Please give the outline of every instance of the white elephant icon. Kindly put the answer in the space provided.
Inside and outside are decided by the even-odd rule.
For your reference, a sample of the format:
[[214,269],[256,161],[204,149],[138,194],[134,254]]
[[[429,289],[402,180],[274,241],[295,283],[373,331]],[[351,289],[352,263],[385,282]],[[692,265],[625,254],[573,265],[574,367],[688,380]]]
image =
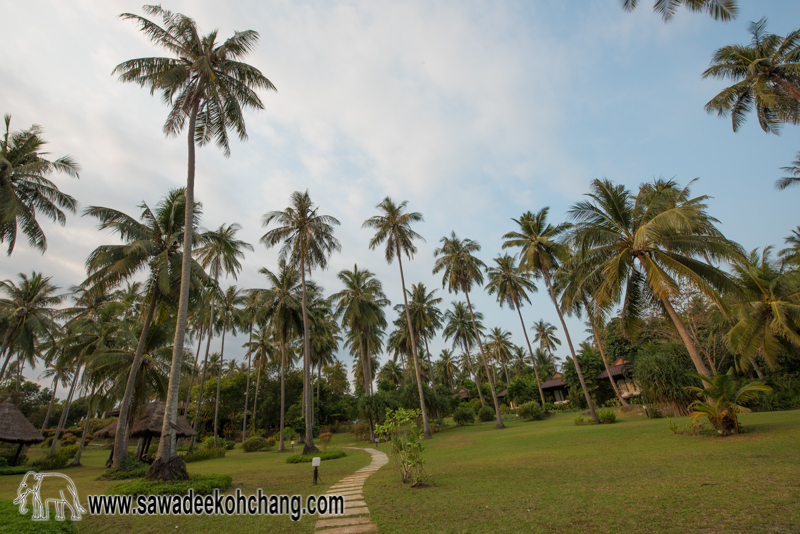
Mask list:
[[[65,520],[64,508],[69,508],[71,513],[71,520],[76,521],[81,519],[81,513],[86,511],[80,504],[76,488],[72,480],[68,477],[59,473],[38,473],[34,471],[28,471],[18,489],[18,497],[12,502],[19,505],[19,511],[24,515],[27,511],[27,496],[31,494],[31,505],[33,510],[32,519],[45,521],[49,519],[49,503],[54,503],[57,520]],[[65,490],[71,497],[71,504],[65,495]]]

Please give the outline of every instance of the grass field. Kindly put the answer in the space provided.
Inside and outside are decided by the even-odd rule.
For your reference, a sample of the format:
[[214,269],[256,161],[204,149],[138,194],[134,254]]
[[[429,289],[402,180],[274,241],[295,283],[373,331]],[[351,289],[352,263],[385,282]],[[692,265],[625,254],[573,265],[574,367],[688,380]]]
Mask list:
[[[417,532],[692,532],[715,533],[748,532],[800,532],[800,411],[749,414],[741,419],[750,433],[724,438],[671,434],[666,419],[649,420],[635,414],[624,414],[613,425],[574,426],[575,413],[558,414],[545,421],[530,422],[508,421],[508,429],[496,431],[491,423],[445,430],[426,443],[427,473],[431,475],[428,488],[414,489],[399,483],[399,477],[388,464],[369,479],[363,492],[372,517],[382,533]],[[226,458],[189,464],[190,473],[228,473],[245,494],[262,488],[265,493],[319,495],[341,478],[370,463],[366,452],[349,450],[346,458],[322,462],[322,486],[311,485],[311,464],[285,464],[286,455],[273,452],[244,454],[239,449],[229,452]],[[287,517],[203,517],[192,518],[86,517],[77,525],[80,533],[181,532],[225,534],[272,531],[313,532],[313,517],[293,524]],[[76,482],[81,496],[104,492],[113,482],[98,480],[108,451],[92,450],[83,456],[86,467],[63,470]],[[19,477],[0,477],[0,499],[14,499]],[[353,435],[335,435],[333,447],[354,444]]]

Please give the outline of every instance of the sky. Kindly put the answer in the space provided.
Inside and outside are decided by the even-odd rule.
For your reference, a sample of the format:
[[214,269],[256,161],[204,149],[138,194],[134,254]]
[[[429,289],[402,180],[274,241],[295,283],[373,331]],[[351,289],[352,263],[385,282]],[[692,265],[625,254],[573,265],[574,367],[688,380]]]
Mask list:
[[[321,211],[341,221],[335,232],[343,248],[330,258],[329,269],[312,274],[328,295],[341,289],[335,274],[356,264],[377,274],[392,305],[403,302],[397,264],[387,264],[381,250],[369,251],[370,230],[360,228],[384,196],[406,201],[426,219],[414,228],[425,238],[412,261],[404,261],[406,281],[437,289],[445,307],[462,296],[449,294],[432,270],[436,246],[451,231],[481,243],[480,258],[487,264],[501,252],[502,235],[516,227],[511,219],[549,205],[551,223],[565,222],[568,209],[586,193],[593,178],[607,178],[631,188],[661,176],[684,184],[698,177],[692,192],[711,196],[709,210],[726,236],[748,249],[781,244],[797,225],[798,190],[777,191],[773,184],[799,148],[797,127],[786,126],[780,136],[764,134],[752,114],[738,134],[732,131],[730,120],[706,114],[703,107],[726,83],[701,78],[716,48],[749,41],[748,23],[767,17],[769,31],[783,36],[799,26],[800,2],[740,0],[740,16],[727,24],[683,9],[667,24],[644,2],[632,13],[624,12],[616,0],[577,3],[556,1],[336,1],[243,0],[235,2],[167,1],[162,7],[194,17],[204,34],[217,28],[222,39],[247,28],[261,34],[256,49],[246,60],[271,80],[278,91],[260,93],[265,109],[246,113],[247,142],[233,141],[229,159],[213,145],[197,149],[196,198],[203,203],[202,225],[209,229],[236,222],[243,227],[238,237],[252,244],[237,280],[222,280],[222,287],[264,288],[260,267],[276,269],[278,253],[261,245],[263,213],[286,208],[291,192],[307,190]],[[19,242],[13,254],[0,260],[0,279],[17,279],[18,273],[41,272],[64,290],[85,279],[84,260],[95,247],[119,241],[80,213],[88,206],[106,206],[137,216],[142,200],[154,206],[170,189],[186,185],[186,137],[166,138],[161,131],[168,109],[158,97],[111,74],[116,65],[128,59],[162,55],[131,22],[117,18],[123,12],[141,13],[139,4],[128,2],[2,0],[4,46],[0,48],[0,111],[12,114],[12,131],[41,124],[52,158],[70,154],[81,166],[80,180],[55,174],[56,184],[81,204],[63,228],[46,220],[43,225],[49,245],[44,255]],[[517,315],[480,289],[470,296],[486,327],[502,326],[519,346],[525,343]],[[560,324],[542,283],[523,313],[528,326],[539,319]],[[226,339],[225,356],[245,357],[242,334]],[[575,344],[588,337],[580,319],[567,321]],[[439,337],[430,343],[434,358],[449,344]],[[342,351],[339,357],[350,366],[353,360]]]

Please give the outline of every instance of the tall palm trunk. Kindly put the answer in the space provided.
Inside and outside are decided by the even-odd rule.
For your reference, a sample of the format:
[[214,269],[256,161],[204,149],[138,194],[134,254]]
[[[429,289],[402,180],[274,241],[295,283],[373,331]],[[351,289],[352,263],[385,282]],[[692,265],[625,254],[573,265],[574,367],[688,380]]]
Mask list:
[[400,268],[402,291],[404,299],[405,310],[411,343],[418,388],[422,418],[423,418],[424,439],[430,439],[432,435],[430,429],[427,412],[425,404],[423,391],[418,362],[415,337],[413,334],[413,328],[408,305],[402,265],[402,259],[399,244],[399,242],[395,241],[398,263]]
[[[204,387],[207,371],[208,361],[210,349],[210,343],[213,337],[213,328],[214,302],[212,298],[211,303],[210,313],[207,342],[205,352],[203,369],[202,370],[198,396],[196,412],[194,420],[193,427],[196,432],[198,431],[199,416],[201,408],[204,391]],[[191,437],[188,453],[192,454],[197,435]],[[159,448],[161,446],[159,442]]]
[[219,369],[217,380],[214,425],[214,444],[215,448],[218,448],[218,423],[219,401],[220,397],[222,376],[224,361],[224,348],[226,331],[227,329],[225,324],[223,324],[222,342],[221,347]]
[[311,406],[310,385],[310,344],[307,305],[307,299],[305,273],[305,265],[301,265],[302,297],[302,306],[304,337],[304,358],[303,381],[303,404],[305,407],[305,440],[303,454],[307,454],[318,451],[314,444],[313,439]]
[[[365,390],[365,395],[371,395],[371,381],[368,367],[369,355],[369,336],[368,329],[366,329],[365,333],[366,343],[360,341],[362,356],[362,372]],[[368,416],[368,421],[370,433],[370,442],[374,442],[374,422],[371,412]]]
[[51,457],[55,455],[55,451],[61,432],[65,426],[75,389],[80,377],[80,373],[82,365],[80,363],[77,368],[66,400],[58,426],[54,435],[52,444],[47,457]]
[[53,391],[50,403],[43,422],[40,433],[44,431],[49,420],[50,415],[56,398],[56,394],[58,386],[58,377],[56,376],[53,382]]
[[253,323],[251,320],[249,327],[248,354],[247,352],[248,363],[247,374],[246,391],[244,408],[243,417],[243,422],[242,441],[246,440],[247,415],[247,411],[249,406],[249,392],[251,369],[251,351],[250,347],[252,342],[252,331]]
[[[173,462],[177,457],[177,442],[176,437],[178,397],[179,393],[181,365],[184,352],[184,340],[187,321],[193,244],[193,227],[195,164],[195,137],[196,121],[201,99],[197,96],[190,113],[188,128],[188,160],[187,183],[185,194],[185,214],[183,252],[181,271],[181,281],[177,315],[177,320],[164,420],[156,460],[148,472],[147,478],[168,480],[176,477],[187,478],[185,464],[181,461]],[[204,83],[201,79],[196,95],[204,94]]]
[[96,386],[93,386],[88,408],[87,410],[86,419],[80,442],[78,451],[75,458],[71,464],[71,466],[76,467],[81,466],[81,458],[90,426],[91,420],[92,405],[95,399],[96,390]]
[[433,368],[431,361],[431,355],[429,349],[427,336],[423,336],[424,343],[425,345],[427,358],[429,369],[430,376],[429,376],[432,389],[436,390],[435,389],[434,377]]
[[549,271],[543,269],[542,273],[548,287],[552,301],[554,305],[563,329],[578,377],[586,399],[592,419],[599,423],[599,419],[596,413],[594,405],[585,383],[584,377],[576,356],[570,336],[562,314],[557,302],[556,296],[550,280]]
[[599,336],[593,317],[590,312],[588,307],[585,302],[584,304],[593,334],[596,342],[599,348],[602,360],[612,386],[618,399],[622,404],[624,406],[629,406],[628,402],[624,399],[619,388],[611,374],[604,348]]
[[195,358],[194,365],[190,379],[183,415],[185,418],[190,402],[192,389],[199,359],[199,354],[201,350],[204,330],[204,327],[201,325],[198,338],[198,345]]
[[478,391],[479,397],[482,407],[487,405],[481,391],[479,380],[471,361],[471,358],[466,340],[462,340],[463,342],[465,353],[467,360],[469,368],[475,380],[476,387]]
[[537,367],[534,358],[532,349],[522,315],[521,314],[521,310],[515,300],[515,306],[519,316],[526,343],[528,347],[531,360],[533,367],[542,404],[542,407],[544,407],[546,402],[544,397],[540,379],[538,373]]
[[279,452],[285,451],[284,435],[285,415],[285,378],[286,356],[285,346],[286,348],[285,332],[281,339],[281,400],[280,423],[280,435]]
[[3,341],[2,349],[0,349],[0,357],[5,354],[5,359],[2,368],[0,371],[0,381],[2,381],[5,375],[6,370],[11,357],[12,353],[9,349],[11,338],[18,328],[19,324],[19,321],[17,321],[12,328],[7,329]]
[[499,408],[499,403],[497,397],[496,391],[492,377],[489,371],[488,363],[480,335],[478,331],[466,284],[462,284],[462,289],[465,294],[475,335],[478,342],[479,348],[486,370],[491,392],[493,397],[496,419],[496,428],[500,429],[505,428]]
[[256,410],[259,390],[260,386],[260,382],[262,362],[260,358],[257,367],[257,379],[256,386],[254,394],[254,400],[252,413],[251,424],[252,428],[251,432],[255,436],[257,418],[256,415]]
[[[157,305],[159,294],[158,284],[154,281],[150,298],[150,302],[139,339],[130,371],[128,377],[124,394],[120,406],[120,414],[118,422],[118,429],[123,429],[127,428],[127,419],[132,399],[136,379],[143,355],[149,329],[153,319],[155,309]],[[123,460],[127,457],[128,437],[127,432],[121,432],[117,431],[115,438],[113,467],[118,467]]]

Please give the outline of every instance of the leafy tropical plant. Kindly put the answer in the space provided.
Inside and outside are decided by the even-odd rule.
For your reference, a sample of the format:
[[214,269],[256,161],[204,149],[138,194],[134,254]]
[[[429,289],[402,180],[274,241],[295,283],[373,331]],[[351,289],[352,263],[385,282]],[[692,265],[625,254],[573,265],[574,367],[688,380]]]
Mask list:
[[710,379],[698,373],[691,373],[694,377],[703,380],[705,387],[690,386],[685,389],[697,394],[704,399],[695,401],[692,405],[693,411],[691,417],[694,422],[706,416],[714,428],[723,435],[727,435],[731,431],[738,434],[741,430],[737,416],[751,412],[744,404],[757,398],[760,392],[772,391],[771,387],[760,381],[746,382],[742,383],[736,380],[733,373],[733,367],[726,374],[719,374]]
[[414,419],[420,416],[420,411],[416,409],[411,410],[402,408],[394,410],[387,410],[384,424],[376,426],[376,431],[380,438],[389,443],[390,455],[396,468],[400,472],[402,483],[411,483],[412,487],[422,487],[428,479],[424,473],[424,465],[425,461],[423,457],[424,448],[422,444],[422,433],[414,423]]

